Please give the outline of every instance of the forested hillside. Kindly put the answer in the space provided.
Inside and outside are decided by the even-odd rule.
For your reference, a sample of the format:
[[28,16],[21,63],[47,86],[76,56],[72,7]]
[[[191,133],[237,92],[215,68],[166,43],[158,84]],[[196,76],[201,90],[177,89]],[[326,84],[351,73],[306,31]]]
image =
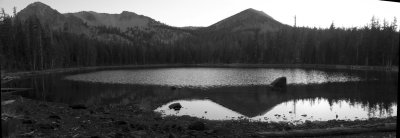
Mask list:
[[[18,12],[11,16],[2,12],[0,22],[0,32],[1,65],[4,70],[39,70],[56,68],[90,66],[140,64],[179,63],[239,63],[290,64],[294,63],[305,64],[325,64],[398,66],[399,58],[399,34],[396,24],[397,20],[380,22],[374,18],[362,28],[337,28],[333,23],[329,29],[325,29],[301,27],[293,27],[276,22],[268,15],[263,15],[269,20],[262,20],[259,11],[251,10],[254,12],[245,12],[248,17],[241,21],[233,18],[225,19],[225,21],[234,21],[234,23],[224,22],[205,28],[193,29],[187,29],[161,25],[144,29],[135,26],[122,29],[117,26],[110,26],[100,25],[92,26],[78,18],[73,17],[57,16],[57,25],[62,26],[61,29],[35,15],[22,18]],[[76,28],[84,28],[82,33],[76,33],[80,30]],[[273,21],[273,25],[262,27]],[[77,20],[71,23],[69,19]],[[75,28],[74,32],[68,28]],[[79,23],[79,26],[72,26]],[[280,27],[270,29],[275,26]]]
[[399,53],[399,32],[397,31],[396,19],[390,23],[386,21],[379,23],[377,19],[372,18],[370,23],[361,28],[336,28],[333,23],[330,28],[324,29],[301,27],[293,27],[283,28],[278,31],[272,32],[261,33],[259,29],[251,29],[240,32],[233,33],[223,32],[200,32],[197,36],[182,40],[170,46],[177,49],[178,53],[171,55],[180,56],[175,59],[185,59],[178,62],[199,63],[265,63],[269,64],[274,63],[286,63],[323,64],[363,65],[370,65],[385,66],[398,65]]

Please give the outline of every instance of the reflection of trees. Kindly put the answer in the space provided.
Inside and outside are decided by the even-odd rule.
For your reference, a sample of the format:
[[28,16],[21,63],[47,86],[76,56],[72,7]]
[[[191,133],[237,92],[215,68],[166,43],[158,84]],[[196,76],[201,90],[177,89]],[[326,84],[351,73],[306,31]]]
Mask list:
[[389,81],[350,82],[344,83],[328,83],[320,85],[289,85],[286,92],[272,91],[264,86],[211,88],[203,90],[199,89],[184,88],[173,90],[167,87],[143,86],[138,86],[118,84],[103,84],[76,82],[58,79],[57,77],[38,77],[25,80],[17,81],[7,85],[14,85],[18,87],[28,87],[35,88],[35,90],[25,93],[20,94],[32,98],[50,101],[69,103],[104,104],[140,104],[154,108],[170,101],[181,99],[209,99],[219,104],[246,116],[251,117],[264,113],[270,110],[275,106],[281,103],[292,100],[297,101],[306,100],[310,100],[312,105],[315,105],[318,99],[327,99],[331,107],[334,103],[338,103],[342,100],[349,102],[352,106],[361,104],[363,108],[368,110],[371,115],[378,111],[382,116],[384,113],[393,114],[392,106],[396,105],[397,99],[397,82]]

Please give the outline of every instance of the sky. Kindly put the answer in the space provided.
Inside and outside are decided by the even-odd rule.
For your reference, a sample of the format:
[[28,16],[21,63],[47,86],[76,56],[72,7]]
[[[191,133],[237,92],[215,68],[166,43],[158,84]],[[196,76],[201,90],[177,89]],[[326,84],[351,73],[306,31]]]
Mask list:
[[271,16],[276,20],[288,25],[294,25],[294,16],[297,16],[297,26],[317,27],[328,28],[333,21],[336,27],[356,27],[365,26],[371,19],[374,16],[382,22],[385,19],[392,23],[395,16],[398,20],[396,24],[400,25],[400,3],[374,0],[0,0],[0,8],[4,8],[7,13],[12,13],[12,7],[17,7],[17,11],[21,10],[31,3],[38,1],[46,4],[62,13],[85,11],[92,11],[104,13],[120,13],[123,11],[128,11],[147,16],[166,24],[179,27],[188,26],[201,26],[206,27],[246,9],[251,8],[262,11]]

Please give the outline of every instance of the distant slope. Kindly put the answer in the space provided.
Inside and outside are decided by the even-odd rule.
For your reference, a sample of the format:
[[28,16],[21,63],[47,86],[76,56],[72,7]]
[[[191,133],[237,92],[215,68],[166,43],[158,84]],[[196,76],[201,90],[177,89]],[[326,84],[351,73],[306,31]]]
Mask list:
[[190,34],[186,32],[181,29],[164,24],[149,17],[137,14],[133,12],[123,11],[122,13],[118,14],[99,13],[91,11],[83,11],[75,13],[70,13],[64,14],[68,17],[76,17],[82,20],[90,26],[103,26],[119,28],[124,35],[124,36],[134,38],[132,37],[137,37],[138,33],[145,33],[151,40],[149,41],[158,41],[162,43],[168,43],[173,42]]
[[85,11],[74,13],[61,14],[56,10],[47,5],[40,2],[34,2],[19,12],[17,16],[23,21],[34,18],[37,18],[43,26],[49,26],[49,29],[65,31],[78,34],[85,34],[93,38],[96,38],[102,41],[108,41],[128,43],[135,43],[139,42],[148,43],[170,43],[190,35],[186,29],[169,26],[153,19],[152,18],[137,14],[132,12],[124,11],[120,14],[97,13],[92,11]]
[[81,19],[89,25],[92,26],[108,26],[117,27],[124,31],[129,27],[137,27],[144,28],[148,27],[152,25],[162,25],[161,23],[156,21],[152,18],[137,14],[132,12],[124,11],[120,14],[96,13],[98,12],[88,11],[81,11],[83,12],[71,13],[64,14],[67,16],[73,16],[77,17]]
[[275,31],[288,26],[281,23],[277,21],[270,16],[261,11],[258,11],[254,9],[250,8],[249,8],[232,16],[222,20],[206,28],[210,29],[208,30],[221,31],[228,31],[233,32],[246,30],[251,29],[256,29],[262,31],[260,32],[271,31]]

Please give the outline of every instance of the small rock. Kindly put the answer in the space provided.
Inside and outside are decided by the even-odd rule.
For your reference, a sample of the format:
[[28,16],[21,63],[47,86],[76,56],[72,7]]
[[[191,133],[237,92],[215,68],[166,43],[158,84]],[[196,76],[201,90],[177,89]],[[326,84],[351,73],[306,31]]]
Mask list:
[[129,124],[125,121],[119,120],[121,121],[118,121],[114,122],[118,125],[125,125]]
[[289,113],[292,113],[292,111],[289,111]]
[[219,127],[215,129],[214,132],[215,134],[220,135],[226,135],[231,133],[229,129],[227,128],[221,128]]
[[114,137],[117,137],[120,138],[125,136],[121,133],[117,132],[118,133],[115,133]]
[[147,130],[149,127],[147,125],[139,123],[134,123],[136,124],[130,124],[130,127],[137,130]]
[[304,114],[300,116],[306,117],[308,115]]
[[209,134],[215,133],[215,130],[209,130],[204,133]]
[[145,131],[141,130],[137,131],[131,131],[130,133],[135,135],[136,136],[143,137],[141,136],[146,136],[147,134]]
[[168,138],[178,138],[175,134],[171,133],[170,132]]
[[193,130],[201,131],[205,130],[205,124],[204,123],[200,121],[198,121],[191,123],[188,127],[188,129]]
[[36,123],[36,121],[29,119],[23,119],[22,122],[22,124],[32,124]]
[[56,115],[50,115],[49,118],[54,119],[60,119],[62,118]]
[[174,86],[173,87],[172,85],[171,90],[176,90],[178,88]]
[[73,105],[68,106],[73,109],[87,109],[87,107],[85,105],[81,104],[77,104]]
[[48,107],[48,105],[44,104],[39,104],[39,107]]
[[155,119],[154,120],[158,121],[164,119],[162,117],[158,116],[153,118]]
[[308,126],[312,125],[312,122],[309,120],[305,120],[305,124]]
[[170,105],[169,104],[169,109],[180,110],[182,107],[180,103],[174,103]]
[[37,124],[37,128],[38,127],[42,129],[53,129],[59,126],[60,125],[54,124],[43,123],[41,124]]

